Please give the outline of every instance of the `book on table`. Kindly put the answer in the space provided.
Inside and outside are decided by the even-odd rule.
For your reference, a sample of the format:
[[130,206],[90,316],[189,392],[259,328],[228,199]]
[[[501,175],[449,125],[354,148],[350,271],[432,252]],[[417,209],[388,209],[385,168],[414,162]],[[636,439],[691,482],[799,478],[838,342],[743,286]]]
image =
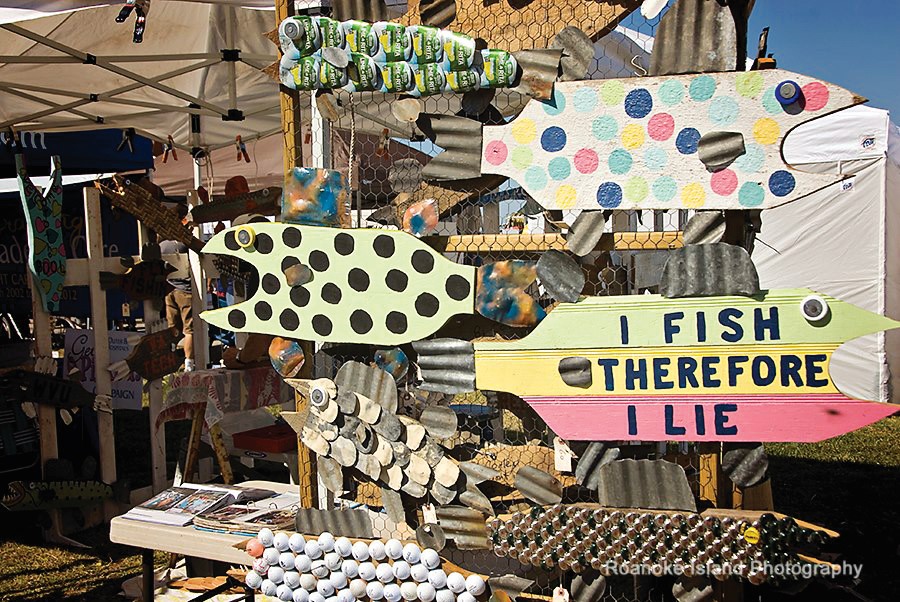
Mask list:
[[240,501],[251,501],[260,500],[273,496],[275,492],[259,489],[244,489],[237,487],[185,483],[161,492],[149,500],[129,510],[123,517],[135,520],[178,526],[189,525],[199,514],[212,512]]
[[254,534],[264,527],[276,530],[293,529],[295,521],[296,509],[299,504],[299,493],[285,493],[273,497],[244,503],[237,503],[204,512],[194,519],[194,527],[200,529],[231,533]]

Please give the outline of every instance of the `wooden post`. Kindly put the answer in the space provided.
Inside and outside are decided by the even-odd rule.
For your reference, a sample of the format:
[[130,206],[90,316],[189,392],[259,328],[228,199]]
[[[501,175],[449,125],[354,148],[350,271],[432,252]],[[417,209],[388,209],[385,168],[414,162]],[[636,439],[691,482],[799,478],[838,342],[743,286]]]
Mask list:
[[[106,308],[106,296],[100,286],[99,270],[91,269],[89,276],[89,285],[95,345],[95,372],[96,394],[112,396],[109,368],[108,326]],[[95,187],[85,187],[84,194],[87,252],[87,257],[90,265],[102,265],[104,252],[102,234],[100,199],[100,192]],[[115,483],[117,478],[113,416],[111,412],[97,412],[100,449],[100,474],[103,481],[110,484]],[[117,514],[115,505],[110,499],[105,505],[106,518],[110,519]]]
[[[193,357],[196,370],[206,369],[209,362],[209,351],[208,328],[206,324],[199,316],[205,310],[206,288],[206,278],[198,254],[192,251],[188,251],[192,291],[193,329]],[[190,191],[187,196],[189,207],[197,206],[201,201],[196,191]],[[194,235],[199,238],[200,234],[199,228],[194,228]]]

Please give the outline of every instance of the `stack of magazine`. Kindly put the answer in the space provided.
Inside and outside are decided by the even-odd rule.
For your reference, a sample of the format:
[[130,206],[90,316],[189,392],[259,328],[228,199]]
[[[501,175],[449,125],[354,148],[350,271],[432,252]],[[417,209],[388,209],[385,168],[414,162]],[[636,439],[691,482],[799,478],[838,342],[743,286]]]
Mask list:
[[299,504],[299,493],[285,493],[273,497],[242,503],[236,503],[206,512],[196,517],[193,524],[195,528],[220,532],[254,535],[265,526],[273,530],[294,529],[296,512]]
[[[184,526],[193,522],[200,527],[198,521],[204,522],[204,527],[229,532],[233,530],[218,526],[211,526],[227,523],[229,515],[242,520],[249,518],[257,519],[273,512],[295,507],[299,501],[299,494],[285,494],[277,495],[271,490],[235,487],[220,485],[202,485],[185,483],[161,492],[146,502],[129,510],[123,518],[176,526]],[[266,526],[282,528],[282,521],[275,523],[259,523],[255,530]],[[239,508],[247,512],[238,513]],[[293,523],[293,517],[289,523]]]

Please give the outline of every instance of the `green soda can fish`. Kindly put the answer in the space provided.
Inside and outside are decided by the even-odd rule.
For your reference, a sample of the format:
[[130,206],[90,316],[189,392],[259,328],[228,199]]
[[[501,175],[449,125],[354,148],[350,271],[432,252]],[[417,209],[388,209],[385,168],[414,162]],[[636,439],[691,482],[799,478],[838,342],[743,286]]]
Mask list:
[[335,66],[325,60],[321,60],[319,70],[319,81],[322,88],[329,89],[335,89],[344,87],[348,82],[348,75],[345,69]]
[[344,32],[341,26],[341,22],[327,17],[318,16],[313,18],[317,23],[320,34],[322,47],[328,47],[345,48],[345,41]]
[[443,47],[439,28],[418,25],[414,25],[406,28],[410,35],[412,47],[412,54],[410,58],[410,63],[421,65],[425,64],[440,63],[443,58]]
[[370,57],[360,53],[350,53],[350,63],[347,68],[348,81],[342,88],[349,92],[374,91],[381,89],[381,73],[379,67],[375,61]]
[[346,46],[350,51],[364,54],[371,57],[375,55],[378,49],[378,41],[372,29],[372,25],[368,22],[356,20],[341,21],[341,27],[343,31],[345,40]]
[[284,55],[294,60],[311,55],[320,48],[322,39],[318,24],[312,17],[301,15],[286,18],[279,26],[279,42]]
[[473,64],[476,52],[476,47],[474,39],[464,34],[454,32],[447,30],[441,30],[441,37],[443,48],[443,59],[442,63],[445,71],[459,71],[471,68]]
[[502,50],[492,49],[481,50],[481,56],[483,65],[480,84],[480,88],[502,88],[513,87],[517,77],[518,65],[516,59],[508,52]]
[[455,93],[464,93],[476,90],[480,88],[481,74],[473,69],[458,71],[450,71],[445,74],[446,81],[444,88],[444,92]]
[[418,97],[428,96],[443,93],[446,82],[446,76],[440,64],[430,64],[417,65],[412,68],[414,76],[415,86],[410,92],[411,95]]
[[380,90],[383,92],[396,93],[411,93],[416,87],[413,69],[408,63],[404,62],[385,63],[381,68],[382,82]]
[[286,72],[282,71],[282,82],[286,86],[292,89],[303,90],[315,90],[321,87],[320,84],[319,73],[321,61],[318,56],[306,56],[299,59],[294,66]]
[[412,48],[411,37],[406,27],[400,24],[380,21],[373,24],[372,28],[378,42],[378,48],[373,58],[379,63],[398,62],[408,61],[412,54]]

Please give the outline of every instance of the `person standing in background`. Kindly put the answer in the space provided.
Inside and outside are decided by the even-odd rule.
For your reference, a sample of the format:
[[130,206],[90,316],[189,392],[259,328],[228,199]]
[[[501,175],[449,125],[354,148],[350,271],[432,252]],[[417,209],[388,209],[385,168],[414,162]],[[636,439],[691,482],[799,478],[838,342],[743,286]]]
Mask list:
[[[193,349],[193,323],[192,300],[192,289],[190,277],[181,278],[176,271],[167,281],[174,289],[165,297],[166,318],[169,327],[174,327],[184,334],[185,372],[194,370]],[[188,252],[188,248],[182,243],[170,240],[160,242],[160,248],[162,255]]]

